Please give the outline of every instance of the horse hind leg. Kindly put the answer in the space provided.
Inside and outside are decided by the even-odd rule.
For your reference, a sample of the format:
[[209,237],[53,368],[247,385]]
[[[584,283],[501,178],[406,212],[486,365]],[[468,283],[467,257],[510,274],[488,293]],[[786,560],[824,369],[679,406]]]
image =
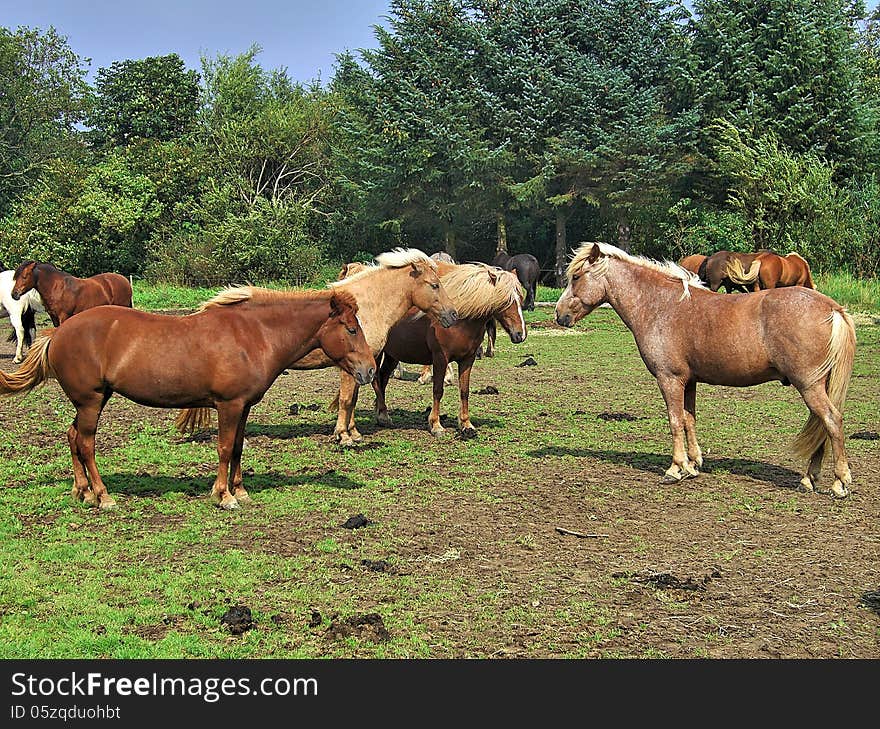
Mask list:
[[389,427],[394,424],[388,412],[385,393],[392,373],[400,363],[385,352],[377,377],[376,376],[373,382],[376,398],[374,411],[375,419],[380,426]]
[[230,490],[235,499],[240,503],[250,503],[252,500],[248,493],[243,486],[243,478],[241,464],[241,460],[243,448],[246,423],[250,411],[250,407],[245,407],[238,424],[236,431],[235,438],[230,466],[230,471],[232,478]]
[[[813,417],[823,426],[831,443],[834,466],[835,480],[831,489],[833,494],[841,499],[848,496],[852,479],[844,443],[842,415],[834,406],[827,394],[823,380],[800,392]],[[825,449],[825,438],[813,451],[804,477],[801,481],[801,485],[808,490],[812,490],[818,480]],[[806,428],[811,428],[809,421]]]
[[[75,445],[79,459],[87,474],[90,482],[94,500],[101,509],[113,509],[117,506],[115,500],[109,495],[98,470],[95,458],[95,437],[100,414],[111,394],[103,394],[100,402],[93,402],[77,407],[77,413],[74,425],[76,433],[75,438]],[[77,469],[74,464],[75,476]]]
[[94,493],[91,489],[83,461],[79,453],[77,446],[77,425],[75,419],[67,431],[67,437],[69,446],[71,453],[74,477],[74,481],[71,495],[75,502],[83,502],[90,506],[97,506],[98,503]]

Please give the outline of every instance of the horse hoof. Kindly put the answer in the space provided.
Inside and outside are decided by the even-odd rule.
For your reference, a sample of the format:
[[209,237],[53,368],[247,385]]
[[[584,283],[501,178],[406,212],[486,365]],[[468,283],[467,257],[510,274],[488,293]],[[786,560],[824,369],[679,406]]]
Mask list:
[[799,486],[799,490],[806,492],[815,492],[814,486],[812,481],[809,477],[805,477],[801,479]]
[[117,509],[117,503],[112,498],[100,501],[99,508],[102,510],[112,511]]
[[477,437],[477,433],[476,429],[472,427],[465,428],[461,430],[460,436],[462,440],[466,440],[473,439]]
[[355,443],[359,443],[363,441],[363,437],[357,430],[353,430],[349,432],[351,440]]
[[386,413],[380,413],[376,415],[376,421],[378,425],[388,427],[393,424],[392,418]]
[[849,491],[845,485],[839,480],[835,480],[831,490],[834,496],[838,498],[845,498],[849,495]]
[[684,472],[672,473],[667,471],[661,480],[661,483],[677,483],[684,479]]
[[231,496],[221,501],[219,505],[221,509],[228,510],[233,510],[239,508],[239,502],[235,497]]
[[19,359],[13,359],[12,362],[14,364],[21,364],[19,363],[23,362],[23,358]]
[[446,430],[442,427],[438,427],[438,428],[429,430],[431,435],[436,438],[441,438],[446,434]]
[[239,504],[249,504],[253,503],[253,500],[248,493],[237,493],[235,497]]
[[689,479],[696,478],[700,476],[700,472],[696,469],[686,469],[684,478]]

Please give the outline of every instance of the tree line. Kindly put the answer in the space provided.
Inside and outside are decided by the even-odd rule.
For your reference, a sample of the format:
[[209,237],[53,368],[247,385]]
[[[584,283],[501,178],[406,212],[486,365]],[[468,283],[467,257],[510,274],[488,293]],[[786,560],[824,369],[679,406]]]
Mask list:
[[535,254],[551,282],[561,276],[570,247],[583,240],[605,240],[651,257],[676,259],[688,253],[766,248],[801,252],[816,268],[876,277],[880,268],[880,16],[858,0],[695,0],[690,8],[675,0],[391,0],[387,27],[376,26],[374,49],[341,52],[329,82],[297,82],[283,69],[262,68],[257,45],[241,55],[203,56],[200,69],[188,69],[178,55],[122,60],[98,70],[93,84],[86,82],[87,66],[57,29],[0,28],[0,262],[8,268],[29,257],[47,260],[80,276],[110,270],[175,282],[314,281],[341,260],[362,259],[397,245],[447,251],[460,260],[490,260],[497,249]]

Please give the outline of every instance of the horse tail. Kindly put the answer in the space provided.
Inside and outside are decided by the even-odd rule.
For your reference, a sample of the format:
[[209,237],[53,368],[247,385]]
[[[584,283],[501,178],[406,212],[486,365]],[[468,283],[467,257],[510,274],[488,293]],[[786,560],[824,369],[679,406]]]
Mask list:
[[760,260],[754,260],[751,265],[748,271],[744,270],[742,263],[738,258],[732,258],[728,260],[726,268],[728,278],[734,283],[740,285],[748,285],[752,284],[757,280],[759,273],[761,264]]
[[212,408],[203,407],[201,408],[182,409],[175,420],[175,426],[178,431],[183,434],[190,433],[210,427],[212,422]]
[[[844,309],[834,309],[830,315],[831,330],[827,357],[814,373],[810,381],[815,382],[827,376],[825,387],[832,405],[842,414],[848,388],[852,373],[856,341],[855,327],[852,318]],[[805,425],[795,439],[791,450],[799,457],[808,460],[820,448],[827,450],[825,446],[828,436],[823,421],[811,413]]]
[[37,338],[19,368],[15,371],[10,373],[0,372],[0,395],[4,396],[28,392],[44,382],[54,376],[48,361],[48,349],[55,330],[50,330]]

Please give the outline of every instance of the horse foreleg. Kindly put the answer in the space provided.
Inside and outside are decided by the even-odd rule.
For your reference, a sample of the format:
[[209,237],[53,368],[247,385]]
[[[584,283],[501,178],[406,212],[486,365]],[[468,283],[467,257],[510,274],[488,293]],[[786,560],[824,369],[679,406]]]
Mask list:
[[696,476],[698,472],[689,462],[685,448],[684,386],[680,380],[672,377],[658,378],[658,382],[667,407],[667,411],[673,442],[672,464],[665,473],[663,482],[676,482],[688,477]]
[[470,421],[469,412],[469,381],[471,372],[475,357],[472,356],[464,360],[460,360],[458,364],[459,372],[459,380],[460,402],[459,426],[462,439],[474,438],[478,433]]
[[485,355],[487,357],[494,357],[495,353],[495,342],[497,334],[497,327],[494,319],[490,319],[486,325],[486,329],[487,343]]
[[228,488],[230,467],[233,457],[238,427],[241,420],[244,408],[243,403],[233,401],[217,404],[218,422],[217,451],[218,455],[218,471],[211,493],[212,499],[216,505],[224,509],[237,509],[239,505],[234,493]]
[[448,365],[448,360],[446,355],[441,349],[433,353],[433,406],[428,418],[429,430],[433,436],[438,437],[442,435],[445,431],[440,422],[440,403],[442,399],[444,388],[444,379],[443,375]]
[[[824,426],[832,446],[835,480],[832,486],[832,491],[835,496],[843,498],[848,495],[852,479],[844,443],[842,415],[828,398],[823,380],[800,392],[811,412]],[[818,481],[823,458],[825,445],[824,441],[813,453],[801,484],[810,491]]]
[[[94,502],[89,498],[88,503],[95,503],[102,509],[112,509],[116,507],[116,502],[108,493],[96,465],[95,454],[95,438],[97,427],[101,412],[109,397],[109,394],[101,396],[101,399],[77,406],[77,414],[74,422],[75,436],[75,445],[78,457],[90,481]],[[75,480],[77,473],[77,468],[74,464]]]
[[250,410],[250,406],[246,406],[243,411],[236,431],[230,467],[230,471],[232,475],[231,493],[239,503],[247,503],[251,501],[251,498],[243,486],[243,478],[241,464],[241,459],[243,448],[246,423]]
[[72,489],[72,498],[78,502],[84,502],[88,505],[93,506],[97,506],[97,501],[93,492],[90,488],[88,477],[86,473],[84,464],[81,458],[76,444],[78,431],[77,428],[77,421],[75,418],[67,432],[67,436],[69,447],[71,452],[74,477],[74,483]]
[[386,426],[392,426],[392,420],[388,413],[385,392],[392,373],[399,362],[385,353],[378,373],[373,382],[376,395],[376,400],[374,410],[376,420],[379,425]]
[[691,381],[686,386],[684,392],[684,424],[687,443],[687,453],[688,457],[696,469],[702,468],[703,463],[703,459],[701,450],[698,444],[696,432],[696,381]]
[[25,330],[22,321],[22,311],[18,310],[16,313],[10,312],[10,322],[14,329],[17,341],[15,357],[13,359],[13,363],[22,363],[24,356],[23,351],[25,340]]
[[[333,435],[339,445],[346,446],[354,445],[355,437],[348,431],[354,424],[354,407],[357,400],[358,387],[352,376],[343,370],[339,370],[339,410],[336,415],[336,426],[333,430]],[[358,441],[363,437],[355,430]]]

